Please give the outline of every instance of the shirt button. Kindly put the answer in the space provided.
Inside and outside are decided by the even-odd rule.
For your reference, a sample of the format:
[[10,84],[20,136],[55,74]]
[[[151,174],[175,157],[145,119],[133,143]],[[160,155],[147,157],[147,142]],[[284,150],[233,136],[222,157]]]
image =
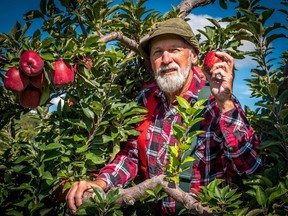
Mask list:
[[230,151],[230,152],[234,150],[234,147],[230,146],[228,147],[228,151]]

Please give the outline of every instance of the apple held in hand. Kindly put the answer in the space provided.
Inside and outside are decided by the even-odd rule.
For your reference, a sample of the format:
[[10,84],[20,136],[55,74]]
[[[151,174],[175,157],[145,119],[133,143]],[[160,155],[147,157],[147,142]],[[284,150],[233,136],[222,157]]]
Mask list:
[[73,82],[74,80],[74,69],[70,66],[66,64],[63,60],[59,60],[54,63],[54,69],[56,70],[51,70],[51,73],[54,85],[60,87],[68,84]]
[[29,78],[19,69],[15,67],[9,69],[6,74],[4,80],[4,84],[5,88],[16,92],[20,92],[22,91],[28,86],[29,82]]
[[39,54],[32,50],[28,50],[30,51],[25,51],[22,55],[20,59],[20,67],[26,75],[31,76],[36,76],[41,73],[42,70],[44,66],[44,62],[42,58],[41,58]]
[[35,87],[32,85],[28,85],[21,93],[20,91],[19,98],[19,102],[21,106],[25,108],[29,108],[33,109],[37,107],[39,105],[41,96],[41,91],[40,89]]
[[203,64],[203,68],[206,72],[210,74],[210,71],[214,64],[220,62],[222,62],[222,59],[216,56],[216,51],[212,51],[208,52],[204,58]]

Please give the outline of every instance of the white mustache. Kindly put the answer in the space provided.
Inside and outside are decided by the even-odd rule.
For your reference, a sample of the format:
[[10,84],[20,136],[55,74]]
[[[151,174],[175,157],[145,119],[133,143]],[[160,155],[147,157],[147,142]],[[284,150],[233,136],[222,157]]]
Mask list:
[[177,70],[179,72],[180,71],[180,67],[177,65],[169,65],[167,66],[161,66],[158,70],[157,72],[161,74],[162,73],[168,72],[173,70]]

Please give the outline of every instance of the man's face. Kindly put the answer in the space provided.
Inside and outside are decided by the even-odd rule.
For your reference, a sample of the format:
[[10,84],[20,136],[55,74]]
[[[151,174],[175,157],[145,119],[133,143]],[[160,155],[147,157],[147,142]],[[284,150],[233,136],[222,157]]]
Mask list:
[[154,71],[156,81],[160,88],[165,92],[169,93],[173,93],[181,89],[184,85],[184,84],[193,64],[195,64],[197,60],[197,56],[189,44],[187,43],[179,36],[170,34],[157,37],[153,39],[150,45],[150,59],[153,71]]

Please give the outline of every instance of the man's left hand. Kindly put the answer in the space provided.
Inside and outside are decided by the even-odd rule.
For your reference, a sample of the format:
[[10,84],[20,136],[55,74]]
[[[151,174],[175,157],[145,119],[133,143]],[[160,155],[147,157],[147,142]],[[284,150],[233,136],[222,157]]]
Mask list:
[[233,85],[234,75],[234,61],[233,57],[228,54],[224,52],[216,52],[217,57],[222,59],[222,62],[215,63],[211,69],[209,74],[205,71],[204,71],[208,81],[210,85],[211,91],[215,98],[219,106],[221,112],[223,113],[235,108],[234,102],[232,100]]

